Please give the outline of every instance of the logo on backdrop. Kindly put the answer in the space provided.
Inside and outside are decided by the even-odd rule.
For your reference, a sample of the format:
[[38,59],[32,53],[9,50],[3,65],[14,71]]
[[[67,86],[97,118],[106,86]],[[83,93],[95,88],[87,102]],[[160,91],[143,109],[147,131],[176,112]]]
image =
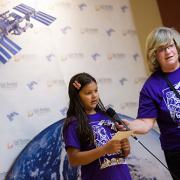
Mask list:
[[128,79],[124,77],[122,77],[119,81],[119,83],[123,86],[125,83],[126,81],[127,83]]
[[17,116],[19,116],[19,113],[14,111],[15,112],[11,112],[5,116],[7,117],[9,121],[14,121]]
[[35,116],[33,115],[39,116],[43,116],[48,114],[52,111],[51,110],[49,107],[42,107],[38,108],[34,108],[34,109],[27,112],[27,116],[30,117]]
[[117,32],[112,28],[108,28],[110,29],[106,30],[106,32],[109,37],[113,34],[111,33]]
[[60,29],[63,34],[67,34],[72,28],[72,27],[67,25],[67,26],[64,27]]
[[31,139],[17,139],[11,142],[9,142],[6,144],[6,148],[9,149],[9,150],[15,148],[16,147],[20,148],[18,147],[23,147],[29,142],[30,142]]
[[94,35],[98,34],[99,31],[98,28],[94,28],[84,27],[86,28],[81,28],[80,31],[81,34],[85,34]]
[[108,4],[101,4],[99,5],[95,5],[95,10],[98,11],[113,11],[114,9],[114,7],[112,5]]
[[97,53],[93,53],[91,56],[94,61],[98,60],[101,55],[100,54],[96,52]]
[[60,112],[62,116],[66,116],[66,115],[68,108],[66,106],[64,107],[61,109],[60,108]]
[[78,52],[76,52],[72,53],[74,52],[62,55],[61,56],[60,60],[62,61],[71,60],[80,60],[84,58],[84,53]]
[[110,78],[97,78],[97,82],[100,84],[108,84],[112,83],[112,79]]
[[11,149],[15,146],[13,144],[9,143],[7,143],[7,149]]
[[55,55],[54,54],[50,54],[46,56],[46,57],[49,62],[53,62],[51,61],[55,60]]
[[53,80],[47,80],[47,87],[48,87],[51,88],[49,87],[60,86],[65,86],[65,81],[60,79],[57,79]]
[[133,54],[133,60],[136,61],[138,60],[140,56],[138,55],[140,54],[137,53]]
[[78,5],[79,8],[82,12],[87,6],[87,4],[83,3],[82,3]]
[[111,53],[107,54],[107,59],[110,60],[124,60],[126,58],[126,54],[124,53]]
[[128,6],[127,5],[123,5],[122,7],[121,5],[121,9],[124,14],[128,9]]
[[38,85],[38,82],[34,81],[32,81],[28,83],[27,84],[28,89],[33,90],[35,87],[36,86]]
[[16,89],[18,87],[18,83],[16,82],[0,82],[0,88],[5,90],[12,89]]
[[126,29],[122,30],[122,32],[123,36],[137,36],[137,34],[136,30],[132,29]]

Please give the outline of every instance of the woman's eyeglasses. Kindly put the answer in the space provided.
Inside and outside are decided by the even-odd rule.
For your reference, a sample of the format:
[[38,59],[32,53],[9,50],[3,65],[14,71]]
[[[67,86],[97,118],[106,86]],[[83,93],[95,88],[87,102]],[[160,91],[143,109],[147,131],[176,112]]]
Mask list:
[[163,53],[167,51],[165,50],[172,50],[176,47],[174,43],[172,43],[166,46],[163,46],[159,47],[156,51],[156,53]]

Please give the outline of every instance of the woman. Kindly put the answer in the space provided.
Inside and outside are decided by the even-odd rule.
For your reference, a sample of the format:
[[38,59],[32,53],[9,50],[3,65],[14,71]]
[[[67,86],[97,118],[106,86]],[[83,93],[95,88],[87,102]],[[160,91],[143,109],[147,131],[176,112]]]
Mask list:
[[[171,28],[164,27],[160,27],[153,30],[148,36],[146,42],[146,50],[147,62],[152,73],[145,83],[140,93],[139,104],[137,119],[131,122],[125,121],[129,128],[135,131],[135,133],[147,133],[153,126],[156,120],[160,130],[160,138],[161,146],[164,151],[165,156],[168,167],[172,176],[174,180],[180,179],[180,173],[179,169],[180,161],[180,94],[180,73],[180,37],[179,33],[175,30]],[[122,126],[118,127],[122,129]]]
[[108,180],[131,180],[131,179],[128,167],[125,162],[125,158],[129,153],[129,143],[127,139],[121,140],[112,140],[112,136],[116,133],[117,130],[115,125],[111,119],[106,115],[104,107],[99,98],[97,83],[95,79],[90,75],[86,73],[79,73],[71,78],[69,85],[69,96],[70,100],[69,107],[67,113],[67,117],[65,121],[63,132],[68,158],[71,166],[81,166],[81,174],[82,180],[101,180],[99,179]]

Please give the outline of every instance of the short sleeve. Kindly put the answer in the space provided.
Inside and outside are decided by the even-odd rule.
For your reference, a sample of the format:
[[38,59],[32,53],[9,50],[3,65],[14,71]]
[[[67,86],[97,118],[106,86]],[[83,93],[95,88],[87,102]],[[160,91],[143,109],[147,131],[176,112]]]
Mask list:
[[64,131],[63,135],[64,137],[64,139],[66,151],[68,147],[73,147],[79,149],[80,149],[80,144],[77,134],[77,121],[72,121]]
[[139,101],[139,105],[137,118],[157,118],[158,114],[158,109],[154,100],[148,93],[145,89],[142,89],[140,93]]

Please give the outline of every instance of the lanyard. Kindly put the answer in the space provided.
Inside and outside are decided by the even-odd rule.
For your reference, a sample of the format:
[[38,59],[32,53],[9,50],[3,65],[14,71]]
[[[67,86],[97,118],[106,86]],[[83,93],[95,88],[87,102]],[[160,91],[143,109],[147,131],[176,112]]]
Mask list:
[[171,89],[175,94],[177,98],[178,97],[180,100],[180,95],[178,91],[176,90],[172,84],[169,79],[168,79],[166,74],[162,73],[163,77]]

